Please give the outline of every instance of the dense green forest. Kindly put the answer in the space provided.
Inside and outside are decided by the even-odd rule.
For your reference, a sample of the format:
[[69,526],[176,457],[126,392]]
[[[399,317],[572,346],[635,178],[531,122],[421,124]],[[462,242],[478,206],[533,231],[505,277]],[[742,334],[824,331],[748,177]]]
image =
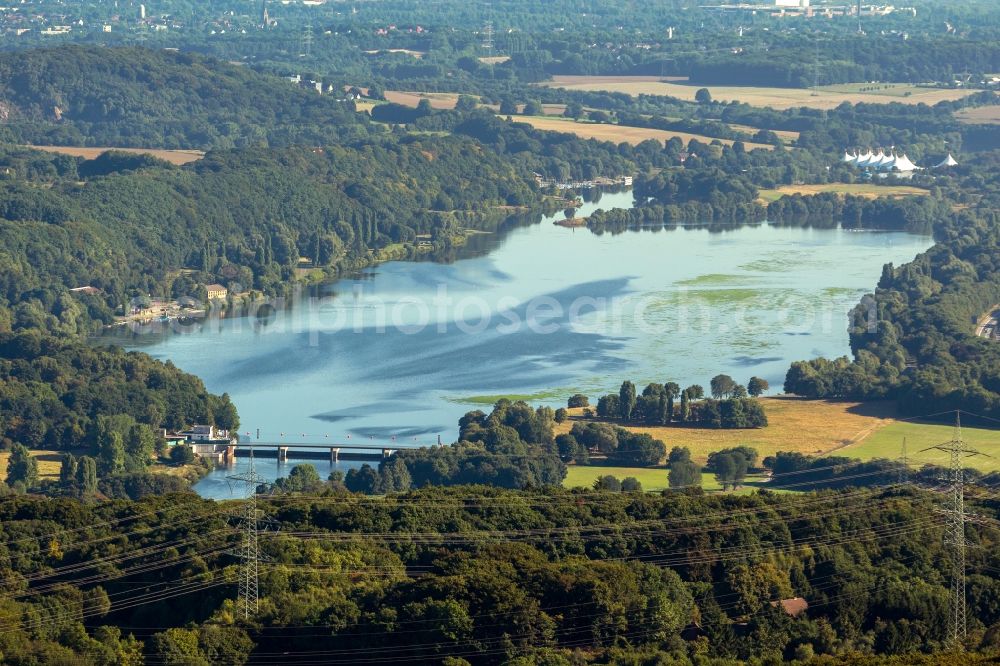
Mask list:
[[33,448],[68,450],[85,446],[98,447],[98,421],[103,416],[122,416],[150,428],[181,429],[193,423],[216,424],[225,429],[237,428],[239,423],[229,398],[208,394],[199,379],[176,369],[172,364],[154,360],[142,353],[126,352],[118,348],[94,348],[65,337],[44,336],[34,329],[17,333],[0,333],[0,447],[6,449],[17,443]]
[[[785,659],[812,664],[951,663],[939,651],[945,640],[949,566],[934,494],[915,489],[871,489],[798,495],[713,496],[669,492],[664,495],[556,490],[517,492],[468,486],[367,499],[330,489],[277,496],[260,502],[270,528],[261,534],[260,612],[247,623],[235,601],[237,560],[227,553],[241,539],[226,507],[187,494],[96,504],[29,498],[0,500],[0,564],[5,580],[0,648],[6,664],[208,663],[390,663],[495,664],[772,663]],[[984,523],[970,526],[969,587],[970,650],[984,650],[953,663],[976,664],[997,648],[998,605],[995,500],[976,501]],[[780,600],[807,597],[809,609],[786,612]],[[878,656],[905,655],[886,662]]]
[[0,54],[0,95],[3,121],[2,134],[6,141],[52,145],[88,145],[121,147],[194,148],[230,148],[254,145],[320,144],[367,135],[371,129],[362,116],[354,113],[354,107],[332,97],[312,94],[281,79],[193,54],[135,48],[99,49],[84,47],[69,47]]

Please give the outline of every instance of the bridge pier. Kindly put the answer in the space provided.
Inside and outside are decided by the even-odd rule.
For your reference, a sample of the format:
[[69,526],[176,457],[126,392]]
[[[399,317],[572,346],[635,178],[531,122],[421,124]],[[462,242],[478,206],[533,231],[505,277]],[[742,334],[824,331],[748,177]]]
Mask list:
[[290,447],[284,446],[278,446],[278,454],[277,458],[279,462],[283,462],[287,461],[288,455],[288,448]]
[[339,460],[339,456],[340,448],[330,447],[330,460],[331,464],[336,464]]
[[226,462],[232,462],[235,460],[235,456],[236,446],[231,444],[226,446],[225,451],[225,458]]
[[382,455],[384,459],[386,459],[392,456],[396,451],[396,449],[384,448],[382,450]]

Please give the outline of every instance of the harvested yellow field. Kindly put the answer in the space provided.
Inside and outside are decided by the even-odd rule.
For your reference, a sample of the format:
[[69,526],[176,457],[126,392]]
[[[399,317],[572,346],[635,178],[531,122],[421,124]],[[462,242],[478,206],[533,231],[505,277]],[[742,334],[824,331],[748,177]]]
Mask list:
[[[771,131],[780,138],[787,143],[797,141],[800,135],[800,132],[788,130],[769,130]],[[747,125],[732,123],[728,123],[729,127],[736,131],[742,132],[752,136],[758,132],[761,128],[754,127]]]
[[[661,82],[678,83],[687,83],[687,77],[679,77],[648,75],[623,75],[619,76],[587,75],[556,75],[552,80],[541,84],[553,87],[566,87],[588,85],[602,86],[637,85],[644,83],[656,84]],[[593,90],[605,90],[605,88],[593,88]]]
[[789,185],[759,192],[759,199],[764,202],[772,202],[784,196],[795,194],[809,195],[828,192],[865,197],[870,199],[881,198],[899,198],[911,196],[920,196],[929,194],[928,190],[921,188],[909,186],[883,186],[867,183],[855,183],[851,184],[839,183],[830,183],[826,184],[800,185]]
[[111,150],[136,154],[147,154],[176,165],[182,165],[202,159],[205,153],[203,151],[189,150],[145,149],[129,148],[107,147],[44,146],[28,145],[24,147],[47,152],[63,154],[89,159],[93,159],[106,152]]
[[[860,442],[878,429],[895,422],[895,405],[888,402],[873,402],[865,403],[802,399],[793,397],[761,398],[770,426],[761,429],[741,430],[720,430],[677,427],[628,427],[630,431],[647,433],[665,443],[668,450],[675,446],[688,447],[696,461],[704,463],[709,453],[734,446],[745,445],[755,448],[762,458],[780,451],[797,451],[807,455],[820,455]],[[569,410],[573,418],[556,426],[556,434],[568,432],[575,421],[581,419],[582,409]]]
[[954,113],[955,118],[961,122],[968,124],[1000,124],[1000,106],[985,106],[983,107],[978,107],[963,109]]
[[109,147],[46,146],[26,145],[29,148],[47,152],[71,155],[88,159],[93,159],[111,150],[135,154],[148,154],[176,165],[182,165],[202,159],[205,155],[204,151],[188,150],[148,149]]
[[[627,143],[635,145],[650,139],[665,142],[674,136],[686,143],[693,139],[709,144],[716,139],[702,135],[656,129],[575,121],[570,119],[536,116],[518,116],[513,119],[517,122],[525,122],[540,130],[570,133],[586,139],[590,138],[617,143]],[[746,149],[763,148],[771,150],[773,146],[745,141]],[[722,144],[731,145],[733,140],[719,139]]]
[[411,107],[416,108],[422,99],[428,99],[432,108],[439,109],[453,109],[457,102],[459,95],[455,93],[439,93],[419,92],[397,91],[385,91],[385,99],[390,102]]
[[707,87],[714,100],[726,102],[737,101],[760,107],[769,107],[780,110],[804,106],[824,110],[832,109],[845,102],[882,104],[894,102],[910,104],[924,103],[932,105],[942,101],[952,101],[960,99],[979,91],[966,89],[948,89],[912,86],[905,84],[851,84],[810,88],[787,88],[744,86],[704,86],[657,77],[642,76],[626,77],[557,76],[542,85],[572,90],[618,92],[636,96],[643,94],[669,96],[692,102],[698,89]]
[[[58,479],[61,466],[61,460],[62,452],[51,450],[39,450],[31,452],[32,456],[38,461],[38,470],[40,479]],[[0,479],[5,479],[7,475],[7,467],[10,454],[7,450],[0,453]]]

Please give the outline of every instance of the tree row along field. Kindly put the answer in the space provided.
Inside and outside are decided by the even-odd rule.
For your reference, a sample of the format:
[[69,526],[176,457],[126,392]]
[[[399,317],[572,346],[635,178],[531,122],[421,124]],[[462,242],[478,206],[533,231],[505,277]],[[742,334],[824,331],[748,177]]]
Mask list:
[[[704,463],[712,452],[743,445],[755,448],[761,458],[783,451],[818,457],[829,454],[867,460],[875,458],[899,458],[904,436],[907,441],[908,457],[911,465],[944,464],[940,451],[920,452],[925,448],[951,440],[955,429],[949,425],[899,420],[893,403],[886,401],[862,402],[823,400],[806,400],[790,397],[760,398],[768,417],[769,426],[761,429],[735,430],[670,427],[625,426],[628,431],[647,434],[664,442],[668,450],[674,447],[688,447],[695,462]],[[969,458],[965,465],[986,472],[1000,470],[1000,432],[986,427],[962,427],[962,435],[968,446],[989,455]],[[570,419],[555,426],[555,435],[568,433],[574,423],[584,420],[582,408],[569,409]],[[666,470],[653,469],[662,476],[666,484]],[[630,468],[632,472],[623,476],[634,476],[638,468]],[[577,481],[571,468],[569,480]]]

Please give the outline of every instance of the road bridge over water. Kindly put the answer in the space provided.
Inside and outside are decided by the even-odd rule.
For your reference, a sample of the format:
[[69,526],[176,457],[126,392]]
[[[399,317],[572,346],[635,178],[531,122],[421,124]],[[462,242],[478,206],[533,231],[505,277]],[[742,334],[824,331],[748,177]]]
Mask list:
[[362,444],[338,442],[314,443],[309,442],[271,441],[255,440],[220,446],[216,449],[228,460],[249,456],[252,449],[254,456],[275,457],[280,461],[286,461],[289,457],[314,458],[326,458],[328,454],[331,464],[342,460],[378,460],[390,457],[401,448],[417,448],[424,445],[415,443],[404,446],[394,443],[386,445],[380,444]]

